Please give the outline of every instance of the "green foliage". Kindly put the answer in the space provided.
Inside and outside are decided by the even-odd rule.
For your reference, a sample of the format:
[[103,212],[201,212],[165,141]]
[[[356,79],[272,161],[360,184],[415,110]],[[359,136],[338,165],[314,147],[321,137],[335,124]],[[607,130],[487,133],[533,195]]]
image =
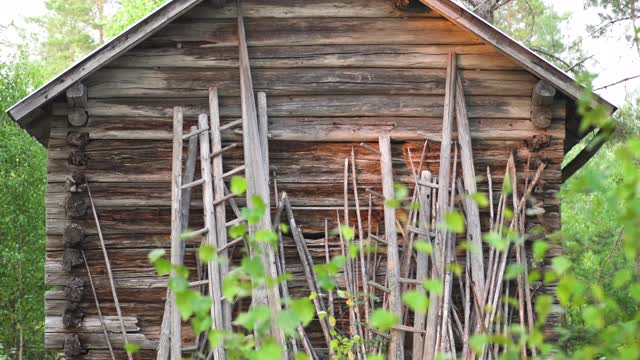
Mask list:
[[7,117],[4,110],[22,98],[42,82],[43,76],[40,66],[30,60],[25,49],[19,49],[16,53],[6,57],[0,65],[0,120],[0,358],[15,347],[20,347],[19,336],[22,331],[24,338],[24,358],[44,358],[44,285],[45,218],[44,197],[46,185],[46,153],[45,149]]
[[393,313],[383,309],[376,309],[371,312],[370,318],[370,325],[374,328],[380,331],[386,331],[390,329],[394,326],[398,324],[400,320],[397,315]]
[[107,38],[111,38],[117,35],[124,30],[153,11],[167,1],[165,0],[120,0],[119,8],[116,12],[105,25],[105,34]]

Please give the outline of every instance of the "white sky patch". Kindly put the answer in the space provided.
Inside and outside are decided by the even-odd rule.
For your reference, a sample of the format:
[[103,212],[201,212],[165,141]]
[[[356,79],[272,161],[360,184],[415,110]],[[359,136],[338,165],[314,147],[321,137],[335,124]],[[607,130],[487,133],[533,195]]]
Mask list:
[[[597,39],[587,37],[586,24],[599,24],[598,11],[593,9],[585,10],[583,0],[543,0],[560,13],[570,13],[570,18],[564,33],[571,39],[584,37],[582,44],[583,48],[588,55],[593,55],[593,59],[588,62],[588,66],[591,70],[599,75],[595,82],[595,87],[607,85],[622,79],[640,74],[640,56],[636,50],[624,36],[629,32],[622,26],[617,26],[612,28],[605,37]],[[20,26],[27,26],[23,18],[30,17],[37,17],[45,12],[44,0],[0,0],[0,25],[5,26],[13,22]],[[622,105],[627,94],[640,89],[640,78],[628,81],[602,90],[598,92],[616,105]],[[0,34],[0,41],[15,41],[17,37],[14,31],[8,30]],[[7,48],[0,45],[0,56],[6,56]]]

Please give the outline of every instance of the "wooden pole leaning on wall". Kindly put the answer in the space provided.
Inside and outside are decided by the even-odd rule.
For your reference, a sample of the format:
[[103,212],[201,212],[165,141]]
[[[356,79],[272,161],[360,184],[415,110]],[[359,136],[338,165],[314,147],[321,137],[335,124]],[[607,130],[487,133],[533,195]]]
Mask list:
[[[182,227],[181,216],[182,190],[182,173],[183,141],[182,137],[183,127],[183,111],[181,107],[174,107],[173,128],[172,170],[171,183],[172,187],[171,194],[171,263],[175,265],[180,264],[180,256]],[[170,330],[170,349],[171,359],[180,359],[182,355],[181,346],[181,317],[176,302],[176,297],[175,292],[171,291],[170,294],[171,313]],[[172,267],[171,276],[176,276],[175,268]]]
[[[385,204],[384,211],[385,235],[388,243],[387,250],[387,284],[390,291],[388,295],[389,303],[389,310],[401,319],[403,308],[400,291],[400,261],[396,229],[396,212],[394,208]],[[381,156],[380,162],[381,166],[382,184],[383,194],[386,200],[391,200],[395,198],[390,140],[389,136],[380,136],[379,141]],[[391,338],[389,343],[388,354],[388,359],[404,359],[404,347],[401,342],[402,336],[401,332],[397,329],[391,329]]]
[[[446,80],[444,110],[439,168],[439,180],[438,199],[436,207],[437,224],[441,224],[449,207],[449,192],[451,181],[451,148],[454,113],[456,73],[456,54],[452,51],[448,56],[447,74]],[[437,350],[437,340],[442,337],[441,331],[447,329],[440,329],[440,314],[443,299],[439,296],[431,294],[428,311],[423,356],[424,360],[431,360],[435,358]],[[433,247],[433,262],[431,278],[444,282],[446,247],[448,243],[449,232],[441,227],[436,231]]]
[[[253,196],[257,195],[262,199],[268,210],[270,207],[269,174],[263,163],[264,157],[261,144],[256,105],[254,96],[243,17],[241,9],[238,4],[239,67],[240,71],[241,97],[241,106],[242,112],[244,160],[246,168],[245,172],[248,185],[246,194],[248,203],[251,207]],[[252,305],[266,305],[270,308],[273,319],[281,309],[279,290],[277,284],[267,286],[262,284],[252,291]],[[260,258],[267,277],[277,278],[277,270],[274,250],[271,244],[266,242],[261,242],[256,245],[260,248]],[[249,224],[249,232],[252,236],[260,229],[272,229],[271,217],[267,211],[257,224]],[[274,320],[270,325],[270,334],[284,349],[286,345],[284,333]]]
[[472,285],[480,298],[484,296],[485,271],[484,266],[483,246],[478,203],[469,197],[477,193],[477,188],[469,123],[467,110],[464,95],[464,90],[462,80],[459,73],[456,80],[455,100],[455,104],[458,138],[460,146],[460,153],[464,186],[466,193],[465,197],[466,211],[467,233],[467,241],[475,246],[475,250],[470,253],[471,270]]

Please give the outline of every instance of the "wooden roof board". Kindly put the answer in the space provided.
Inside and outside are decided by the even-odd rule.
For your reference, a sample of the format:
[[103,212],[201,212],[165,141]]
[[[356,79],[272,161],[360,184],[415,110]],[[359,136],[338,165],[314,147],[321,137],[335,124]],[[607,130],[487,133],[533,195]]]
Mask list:
[[[73,84],[84,79],[153,34],[157,31],[201,2],[203,0],[170,0],[158,9],[129,28],[63,72],[58,76],[17,103],[7,110],[8,115],[22,126],[26,125],[33,116],[29,116],[60,94]],[[476,15],[454,0],[420,0],[420,1],[456,24],[466,29],[496,48],[509,57],[537,76],[550,82],[559,90],[573,99],[577,99],[582,94],[582,89],[573,78]],[[599,96],[597,100],[606,105],[611,112],[617,110],[615,106]]]

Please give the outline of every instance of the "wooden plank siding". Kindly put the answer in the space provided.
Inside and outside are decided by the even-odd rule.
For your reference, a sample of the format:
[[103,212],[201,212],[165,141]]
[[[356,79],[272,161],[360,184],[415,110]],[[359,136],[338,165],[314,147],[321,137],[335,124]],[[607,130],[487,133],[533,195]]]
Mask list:
[[[442,123],[447,52],[456,50],[466,97],[479,191],[487,191],[486,166],[492,167],[494,194],[499,193],[509,152],[515,151],[518,171],[523,172],[528,157],[549,163],[541,178],[545,185],[535,195],[545,213],[529,219],[530,226],[541,226],[548,234],[560,228],[560,205],[555,196],[560,189],[567,99],[559,95],[553,105],[553,121],[549,129],[539,130],[530,123],[531,93],[538,79],[476,37],[433,12],[407,13],[394,9],[391,0],[245,0],[243,5],[254,89],[268,94],[270,173],[276,173],[279,190],[288,193],[298,223],[303,227],[313,259],[324,262],[324,218],[336,228],[335,208],[343,205],[342,173],[345,159],[355,146],[360,204],[368,203],[367,187],[381,192],[379,156],[359,146],[362,141],[376,148],[379,135],[391,136],[394,179],[411,185],[409,151],[417,168],[424,137],[419,132],[440,136]],[[116,315],[91,214],[71,221],[65,214],[66,178],[79,169],[89,178],[123,311],[128,320],[128,339],[143,346],[136,359],[154,359],[166,293],[165,279],[156,277],[146,255],[154,248],[170,248],[170,210],[171,138],[173,106],[184,106],[185,130],[196,123],[197,114],[208,113],[208,87],[219,87],[222,125],[241,117],[235,4],[217,10],[204,2],[86,79],[88,124],[81,128],[70,128],[65,117],[69,110],[64,98],[54,100],[47,118],[51,123],[48,164],[46,285],[53,288],[46,295],[46,348],[62,351],[64,335],[75,331],[88,352],[83,358],[109,358],[89,288],[81,305],[86,317],[80,329],[63,329],[60,319],[66,302],[61,287],[72,277],[88,278],[83,266],[66,273],[62,267],[64,226],[72,222],[83,226],[87,234],[84,247],[105,316]],[[285,236],[286,269],[294,275],[289,284],[292,296],[306,295],[306,282],[293,240]],[[66,143],[68,132],[88,132],[91,140],[83,151],[87,165],[70,165],[69,158],[78,149]],[[439,144],[430,141],[423,169],[438,175]],[[225,152],[225,172],[243,163],[241,147]],[[547,147],[534,152],[526,142],[542,134],[551,137]],[[109,335],[119,358],[127,358],[122,350],[122,336],[115,331]],[[373,219],[383,233],[382,203],[376,202]],[[226,131],[222,139],[224,144],[242,141],[242,134]],[[310,339],[318,345],[323,341],[318,324],[312,324]],[[201,190],[194,189],[193,214],[201,213]],[[194,251],[188,246],[185,260],[192,269],[195,264]],[[184,325],[183,338],[186,343],[194,341],[191,329]],[[340,253],[339,239],[331,238],[331,253]],[[192,228],[202,225],[201,216],[192,216]],[[486,209],[480,209],[483,227],[488,227]],[[245,301],[235,307],[247,309]]]

